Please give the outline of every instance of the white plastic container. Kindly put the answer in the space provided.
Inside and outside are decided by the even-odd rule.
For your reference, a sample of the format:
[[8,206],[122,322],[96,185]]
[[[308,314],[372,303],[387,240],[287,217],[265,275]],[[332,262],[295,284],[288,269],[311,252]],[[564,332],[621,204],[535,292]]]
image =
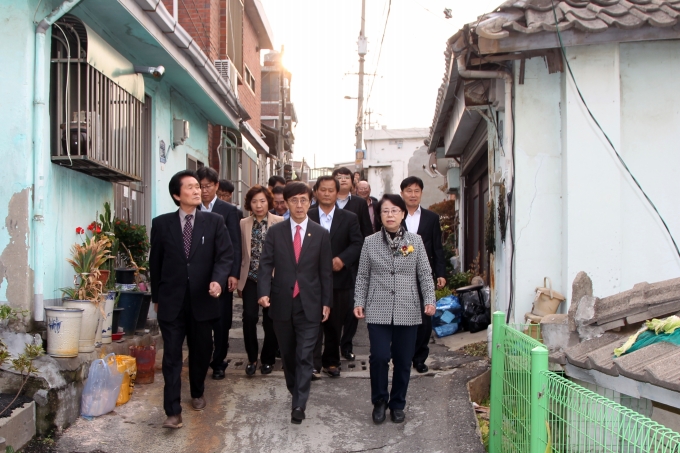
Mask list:
[[47,354],[53,357],[77,357],[79,350],[79,342],[83,312],[83,308],[71,308],[56,306],[45,307],[47,330]]
[[78,308],[83,309],[78,351],[84,353],[93,352],[95,349],[95,338],[99,327],[100,311],[96,304],[86,300],[65,300],[62,306],[69,308]]
[[101,324],[101,344],[110,344],[112,341],[112,321],[114,305],[115,303],[116,291],[109,291],[107,295],[104,307],[105,317],[100,324]]

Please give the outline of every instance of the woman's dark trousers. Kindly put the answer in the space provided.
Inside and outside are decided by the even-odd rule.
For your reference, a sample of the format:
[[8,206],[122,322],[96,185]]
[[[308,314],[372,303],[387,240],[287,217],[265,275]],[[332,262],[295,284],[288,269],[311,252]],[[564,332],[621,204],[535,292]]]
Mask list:
[[[387,402],[390,409],[404,409],[406,402],[406,395],[410,378],[411,362],[414,352],[418,326],[403,326],[372,324],[367,323],[370,343],[370,355],[369,359],[371,386],[371,398],[373,405],[382,400]],[[390,358],[393,362],[392,387],[388,394],[388,375]]]

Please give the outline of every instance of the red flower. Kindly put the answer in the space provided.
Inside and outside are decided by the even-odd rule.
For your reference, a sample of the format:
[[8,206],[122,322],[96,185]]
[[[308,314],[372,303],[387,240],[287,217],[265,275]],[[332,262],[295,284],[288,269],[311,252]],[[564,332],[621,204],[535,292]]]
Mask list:
[[98,234],[102,232],[100,231],[102,231],[100,227],[97,227],[96,229],[96,233],[98,233]]
[[86,231],[81,227],[77,227],[76,229],[76,233],[78,234],[82,234]]
[[407,246],[402,246],[401,250],[405,252],[409,249],[408,248]]
[[94,222],[90,224],[87,228],[88,230],[93,231],[94,229]]

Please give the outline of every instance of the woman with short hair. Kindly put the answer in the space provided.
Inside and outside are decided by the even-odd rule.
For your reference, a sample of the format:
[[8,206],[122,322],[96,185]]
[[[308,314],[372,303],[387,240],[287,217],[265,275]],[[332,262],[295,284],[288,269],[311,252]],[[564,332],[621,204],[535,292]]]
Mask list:
[[[369,332],[370,358],[371,399],[374,406],[372,417],[375,424],[381,424],[385,419],[385,411],[389,406],[391,419],[394,423],[402,423],[405,418],[404,410],[410,375],[411,361],[414,355],[417,330],[422,321],[419,288],[425,305],[425,315],[432,316],[435,311],[435,290],[428,258],[421,237],[407,231],[401,224],[407,209],[400,195],[385,194],[378,205],[382,227],[379,231],[365,239],[360,259],[355,289],[354,315],[358,318],[365,318]],[[390,359],[394,365],[391,390],[388,394],[388,377]]]
[[[257,365],[258,347],[257,332],[256,328],[259,317],[259,308],[257,290],[258,269],[260,257],[268,229],[273,225],[285,219],[269,212],[273,204],[273,199],[270,191],[260,185],[255,185],[247,193],[245,199],[245,207],[253,214],[240,221],[242,244],[242,250],[241,273],[238,285],[239,294],[243,301],[243,332],[245,347],[248,357],[248,363],[246,367],[246,373],[249,377],[255,374]],[[260,358],[262,374],[268,374],[272,372],[278,346],[272,322],[268,315],[269,308],[263,308],[263,327],[265,336]]]

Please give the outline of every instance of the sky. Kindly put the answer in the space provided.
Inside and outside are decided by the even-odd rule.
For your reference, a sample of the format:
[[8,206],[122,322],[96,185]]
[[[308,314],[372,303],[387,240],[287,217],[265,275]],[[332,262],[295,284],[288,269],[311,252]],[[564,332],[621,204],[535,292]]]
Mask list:
[[[353,161],[355,145],[354,127],[357,116],[357,100],[344,100],[345,96],[358,97],[358,68],[357,40],[361,23],[361,0],[261,0],[273,32],[275,50],[284,45],[284,65],[292,72],[291,95],[298,115],[294,160],[304,159],[313,167],[331,166],[335,163]],[[365,73],[376,73],[376,77],[365,77],[364,97],[366,110],[372,110],[371,121],[376,127],[386,126],[390,129],[430,126],[433,118],[437,93],[445,71],[443,54],[447,39],[461,29],[464,24],[475,21],[480,15],[490,12],[501,4],[503,0],[392,0],[389,18],[386,23],[388,0],[366,0],[365,34],[368,40]],[[451,8],[453,17],[445,20],[444,8]]]

